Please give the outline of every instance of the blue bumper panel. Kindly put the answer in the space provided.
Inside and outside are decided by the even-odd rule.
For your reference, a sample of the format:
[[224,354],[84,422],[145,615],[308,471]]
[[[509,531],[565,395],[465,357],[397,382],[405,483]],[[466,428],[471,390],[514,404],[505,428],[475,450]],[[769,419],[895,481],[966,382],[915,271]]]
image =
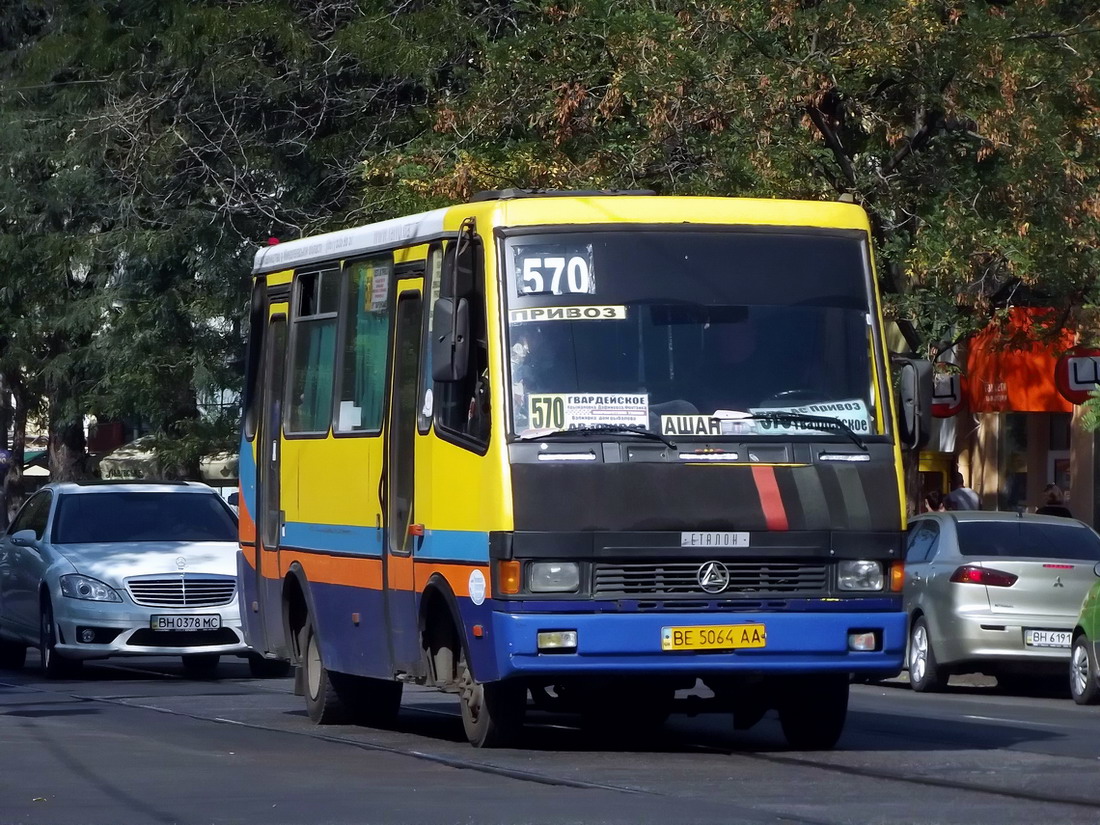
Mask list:
[[[498,676],[639,673],[807,672],[812,671],[881,672],[901,669],[906,643],[905,613],[775,613],[711,615],[668,613],[602,615],[584,614],[531,615],[493,612],[492,624]],[[764,624],[767,633],[766,648],[714,652],[706,651],[669,652],[661,649],[662,629],[668,626]],[[577,630],[578,646],[576,653],[538,653],[537,632],[554,630]],[[847,647],[849,632],[879,631],[883,649],[871,652],[850,652]]]

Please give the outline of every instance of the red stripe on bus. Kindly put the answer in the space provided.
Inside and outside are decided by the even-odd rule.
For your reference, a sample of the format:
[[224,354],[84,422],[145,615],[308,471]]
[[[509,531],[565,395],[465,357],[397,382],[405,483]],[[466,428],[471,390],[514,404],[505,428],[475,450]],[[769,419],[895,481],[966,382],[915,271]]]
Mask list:
[[752,465],[752,472],[758,491],[767,529],[785,531],[789,529],[788,519],[779,489],[774,467]]

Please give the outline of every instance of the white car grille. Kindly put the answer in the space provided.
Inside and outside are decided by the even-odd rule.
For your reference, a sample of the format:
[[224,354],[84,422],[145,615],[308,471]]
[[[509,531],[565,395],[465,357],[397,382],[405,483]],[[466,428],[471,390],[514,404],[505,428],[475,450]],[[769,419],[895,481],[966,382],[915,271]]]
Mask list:
[[236,585],[236,577],[192,574],[180,574],[158,577],[127,579],[127,588],[135,603],[143,606],[176,608],[207,607],[228,604],[234,599]]

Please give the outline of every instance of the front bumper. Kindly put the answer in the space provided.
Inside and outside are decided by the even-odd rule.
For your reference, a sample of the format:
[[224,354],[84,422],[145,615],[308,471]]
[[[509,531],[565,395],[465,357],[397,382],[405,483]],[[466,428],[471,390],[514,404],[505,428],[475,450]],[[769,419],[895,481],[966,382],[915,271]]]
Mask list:
[[[236,597],[231,603],[214,607],[181,609],[138,606],[130,602],[119,603],[86,601],[57,596],[53,601],[54,619],[60,636],[55,650],[70,659],[94,659],[121,656],[178,655],[193,653],[242,654],[250,650],[244,639],[238,601]],[[216,631],[157,631],[150,629],[153,615],[192,616],[220,616],[221,629]],[[79,629],[94,630],[97,638],[93,643],[80,643]]]
[[[573,674],[700,674],[811,672],[896,672],[901,669],[906,642],[906,617],[902,611],[883,612],[809,612],[712,614],[663,612],[632,614],[525,614],[492,612],[492,637],[499,679],[514,676],[561,676]],[[662,628],[742,624],[764,624],[767,636],[766,647],[733,651],[662,651]],[[539,631],[577,630],[578,645],[575,652],[539,653],[537,639]],[[876,631],[882,640],[879,651],[848,651],[848,633]]]

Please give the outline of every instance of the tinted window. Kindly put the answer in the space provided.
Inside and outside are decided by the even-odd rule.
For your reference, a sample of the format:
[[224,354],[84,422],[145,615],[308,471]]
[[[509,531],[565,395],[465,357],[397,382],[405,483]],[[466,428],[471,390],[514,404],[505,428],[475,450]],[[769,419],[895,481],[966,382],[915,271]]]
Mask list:
[[48,518],[52,495],[47,492],[42,492],[31,498],[20,511],[15,520],[9,529],[9,534],[13,534],[22,530],[33,530],[37,539],[41,539],[44,534]]
[[[788,409],[840,419],[862,434],[876,432],[864,237],[854,234],[767,233],[736,231],[638,231],[515,236],[506,249],[513,428],[517,434],[587,425],[641,426],[673,435],[689,435],[701,415],[708,427],[717,413]],[[724,435],[815,435],[804,427],[777,427],[774,422],[746,419]]]
[[287,403],[288,412],[287,431],[297,433],[326,433],[332,418],[337,309],[339,305],[340,273],[333,270],[303,275],[298,280],[298,296],[295,312],[290,396]]
[[[436,425],[459,436],[458,441],[466,446],[473,442],[479,446],[488,443],[490,431],[490,405],[487,321],[484,292],[482,256],[480,244],[461,242],[461,252],[456,253],[456,245],[450,245],[445,252],[440,272],[439,296],[467,298],[470,328],[469,363],[465,378],[455,382],[434,382],[433,403]],[[459,255],[456,267],[455,254]]]
[[910,525],[906,559],[906,563],[921,563],[929,560],[935,550],[939,533],[939,526],[933,521],[921,521]]
[[957,527],[960,552],[967,556],[994,556],[1013,557],[1058,558],[1100,561],[1100,537],[1086,527],[1018,522],[960,522]]
[[231,513],[215,494],[152,492],[101,492],[92,494],[76,494],[63,496],[59,502],[53,541],[60,543],[177,541],[237,541],[236,523]]
[[345,325],[343,335],[343,357],[336,425],[336,432],[357,432],[381,429],[389,335],[388,297],[393,267],[387,258],[352,263],[346,270],[348,282]]

